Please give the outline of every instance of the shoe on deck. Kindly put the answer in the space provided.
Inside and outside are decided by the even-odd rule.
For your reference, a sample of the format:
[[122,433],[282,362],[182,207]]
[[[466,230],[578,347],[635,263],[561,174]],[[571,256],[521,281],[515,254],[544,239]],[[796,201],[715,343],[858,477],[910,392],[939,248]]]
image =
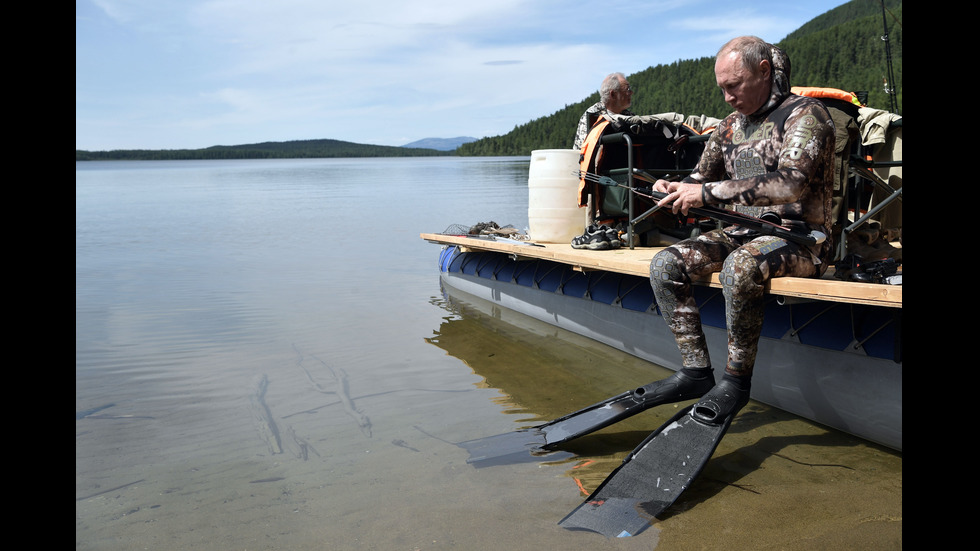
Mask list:
[[576,237],[572,239],[571,244],[572,248],[577,249],[600,250],[607,250],[613,248],[605,230],[593,224],[587,227],[584,234]]

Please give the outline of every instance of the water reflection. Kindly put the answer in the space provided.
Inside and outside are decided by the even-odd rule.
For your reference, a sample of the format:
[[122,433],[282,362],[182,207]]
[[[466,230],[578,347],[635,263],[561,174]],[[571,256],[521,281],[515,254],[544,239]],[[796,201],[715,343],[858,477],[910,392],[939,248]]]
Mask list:
[[[483,381],[482,385],[503,392],[497,403],[513,418],[513,430],[524,429],[551,420],[650,381],[668,376],[671,371],[452,288],[443,286],[444,296],[432,301],[450,313],[427,341],[466,363]],[[808,467],[847,470],[853,468],[835,459],[848,450],[873,450],[890,456],[895,453],[837,431],[827,429],[753,400],[736,419],[718,451],[696,483],[663,517],[688,509],[728,487],[742,485],[742,480],[774,458],[791,470],[793,462]],[[522,460],[567,464],[565,475],[573,479],[584,496],[592,492],[645,437],[690,401],[658,407],[558,446],[564,455],[521,456]],[[822,450],[800,456],[799,449]],[[478,438],[492,435],[473,435]]]
[[[504,413],[513,417],[513,430],[523,429],[557,418],[645,383],[668,376],[671,371],[575,334],[498,306],[450,287],[443,287],[444,296],[432,301],[449,312],[433,336],[424,340],[461,360],[482,378],[482,386],[499,390],[503,394],[496,400]],[[648,434],[676,412],[675,404],[645,412],[588,435],[576,439],[559,446],[560,454],[510,456],[501,459],[501,464],[518,459],[554,464],[567,464],[565,475],[573,479],[584,496],[594,490]],[[492,436],[488,434],[474,434],[473,439]]]

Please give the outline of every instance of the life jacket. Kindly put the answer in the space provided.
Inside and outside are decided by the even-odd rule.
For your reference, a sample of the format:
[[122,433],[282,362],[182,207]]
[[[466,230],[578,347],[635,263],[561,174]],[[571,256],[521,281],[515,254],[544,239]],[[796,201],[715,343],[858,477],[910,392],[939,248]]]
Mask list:
[[791,88],[793,94],[823,99],[835,99],[844,101],[852,104],[858,107],[862,107],[862,104],[854,93],[834,88],[812,87],[803,87],[795,86]]
[[594,124],[590,130],[580,149],[580,174],[583,175],[580,179],[578,191],[578,207],[587,207],[589,186],[587,186],[584,174],[592,172],[596,173],[596,167],[600,164],[602,153],[602,147],[599,143],[599,140],[610,123],[607,119],[600,117]]

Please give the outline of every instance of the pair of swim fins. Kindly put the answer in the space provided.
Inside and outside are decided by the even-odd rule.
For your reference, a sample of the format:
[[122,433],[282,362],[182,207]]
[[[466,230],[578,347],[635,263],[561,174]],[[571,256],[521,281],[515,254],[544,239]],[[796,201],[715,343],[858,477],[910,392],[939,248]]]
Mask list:
[[[670,506],[701,472],[727,431],[735,415],[747,399],[737,392],[732,392],[724,380],[716,388],[712,377],[699,384],[691,385],[680,372],[672,377],[626,392],[539,426],[458,444],[471,453],[468,463],[481,466],[532,460],[552,452],[559,444],[598,430],[657,405],[702,397],[710,389],[714,397],[706,396],[696,404],[684,408],[637,446],[585,501],[558,523],[565,528],[594,531],[610,537],[626,537],[636,535],[648,527],[653,519]],[[734,407],[725,400],[738,399]],[[680,379],[682,384],[672,384]]]
[[617,395],[541,425],[512,432],[464,442],[458,444],[470,453],[469,463],[479,467],[497,464],[520,462],[553,452],[558,445],[598,430],[658,405],[701,397],[715,385],[712,374],[697,378],[678,372],[668,377]]

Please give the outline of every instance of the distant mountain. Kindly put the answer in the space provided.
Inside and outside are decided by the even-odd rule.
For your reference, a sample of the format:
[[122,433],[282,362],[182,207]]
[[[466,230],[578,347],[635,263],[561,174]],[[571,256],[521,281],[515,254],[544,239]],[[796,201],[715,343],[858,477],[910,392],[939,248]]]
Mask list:
[[457,137],[453,138],[427,138],[407,144],[401,147],[412,148],[416,148],[433,149],[441,151],[449,151],[454,150],[463,144],[477,141],[477,138],[469,137]]

